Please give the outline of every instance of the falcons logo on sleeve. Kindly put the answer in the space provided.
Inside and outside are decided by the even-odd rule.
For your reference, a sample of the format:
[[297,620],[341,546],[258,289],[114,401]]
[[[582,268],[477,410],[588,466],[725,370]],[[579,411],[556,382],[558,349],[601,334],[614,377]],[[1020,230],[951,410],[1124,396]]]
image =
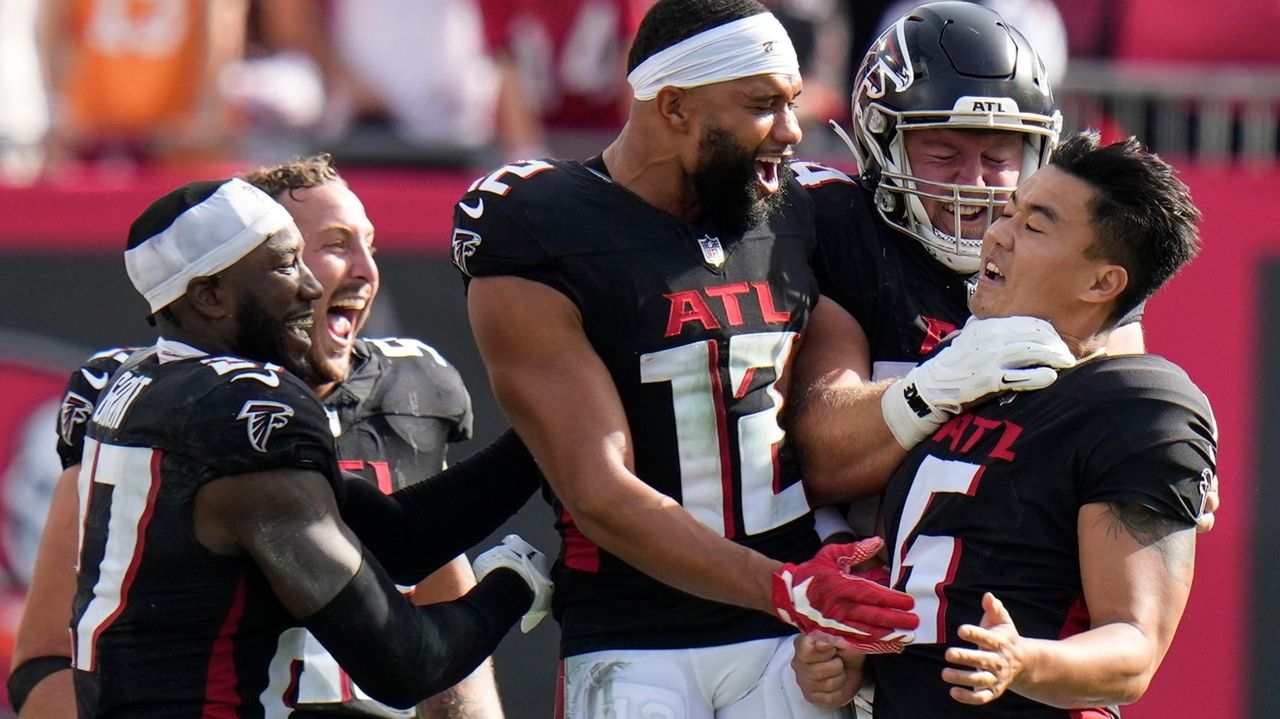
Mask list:
[[248,437],[251,445],[257,451],[267,453],[267,441],[272,431],[285,426],[294,413],[293,408],[282,403],[262,400],[249,400],[243,406],[237,418],[246,420]]
[[60,434],[64,443],[71,444],[73,431],[76,425],[83,424],[88,420],[94,409],[94,404],[75,392],[67,392],[62,402],[59,412],[59,420]]

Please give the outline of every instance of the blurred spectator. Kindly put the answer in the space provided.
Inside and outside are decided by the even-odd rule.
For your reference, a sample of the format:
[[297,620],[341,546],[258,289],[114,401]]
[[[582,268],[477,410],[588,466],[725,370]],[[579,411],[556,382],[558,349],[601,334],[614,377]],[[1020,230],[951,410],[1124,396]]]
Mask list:
[[232,136],[232,116],[217,90],[217,73],[242,54],[247,0],[43,0],[50,13],[50,54],[51,82],[57,112],[53,135],[54,150],[90,160],[123,156],[139,159],[175,157],[202,159],[221,153]]
[[626,57],[639,21],[654,0],[480,0],[488,49],[497,63],[502,80],[499,109],[500,136],[505,154],[511,159],[550,156],[584,159],[599,152],[625,122],[631,94],[626,81]]
[[765,4],[784,25],[796,48],[804,81],[803,94],[798,100],[797,114],[805,134],[803,154],[806,158],[826,160],[838,156],[843,146],[827,126],[830,120],[846,122],[850,114],[849,17],[852,11],[851,4],[842,0],[765,0]]
[[38,0],[0,0],[0,182],[27,184],[36,178],[43,162],[42,145],[50,123],[42,69],[37,45],[39,9]]
[[[325,97],[322,125],[316,128],[316,140],[338,155],[370,162],[405,160],[452,164],[484,162],[493,138],[498,76],[484,49],[480,12],[476,0],[265,0],[260,6],[265,40],[277,51],[297,51],[309,58],[322,77]],[[297,65],[288,65],[288,72],[297,72]]]

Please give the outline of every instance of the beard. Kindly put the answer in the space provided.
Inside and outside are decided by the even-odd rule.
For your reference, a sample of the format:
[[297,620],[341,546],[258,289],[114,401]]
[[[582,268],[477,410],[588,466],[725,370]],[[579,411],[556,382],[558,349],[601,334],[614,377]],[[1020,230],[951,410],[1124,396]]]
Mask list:
[[784,162],[778,167],[779,191],[763,198],[759,196],[754,151],[741,144],[729,133],[722,128],[710,127],[699,143],[698,161],[691,178],[691,184],[700,204],[703,221],[711,223],[728,235],[738,235],[772,217],[783,204],[787,182],[793,172]]
[[252,293],[245,293],[240,299],[239,325],[236,337],[236,346],[240,354],[248,359],[280,365],[299,378],[309,378],[310,370],[306,356],[293,354],[290,350],[284,323],[270,315]]

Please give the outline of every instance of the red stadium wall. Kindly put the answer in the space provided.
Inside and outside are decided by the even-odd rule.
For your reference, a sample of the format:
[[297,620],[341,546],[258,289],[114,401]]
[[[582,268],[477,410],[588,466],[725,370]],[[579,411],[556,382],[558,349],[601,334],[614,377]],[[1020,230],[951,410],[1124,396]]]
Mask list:
[[[1269,562],[1251,566],[1255,542],[1267,528],[1259,524],[1255,533],[1255,516],[1280,511],[1280,506],[1257,506],[1258,483],[1270,478],[1253,467],[1255,442],[1276,442],[1278,438],[1255,436],[1258,377],[1262,362],[1280,359],[1260,357],[1259,331],[1265,314],[1280,312],[1280,308],[1260,307],[1262,268],[1268,258],[1280,257],[1280,206],[1266,201],[1280,186],[1280,173],[1250,175],[1227,171],[1188,170],[1182,174],[1205,216],[1202,228],[1204,244],[1201,256],[1154,298],[1144,319],[1149,351],[1166,356],[1182,366],[1211,399],[1220,431],[1219,473],[1223,503],[1214,531],[1198,540],[1195,582],[1183,624],[1146,698],[1125,713],[1126,719],[1159,719],[1182,716],[1222,718],[1280,716],[1274,673],[1277,666],[1253,668],[1254,685],[1250,691],[1249,651],[1252,644],[1277,639],[1275,627],[1266,628],[1267,617],[1280,607],[1280,596],[1271,595],[1251,608],[1254,579],[1275,571]],[[1254,697],[1253,712],[1249,712],[1249,695]],[[1270,698],[1270,710],[1259,705]]]
[[[1205,215],[1203,255],[1150,303],[1145,322],[1150,350],[1181,364],[1212,400],[1221,430],[1220,476],[1224,503],[1215,531],[1199,540],[1196,579],[1182,627],[1146,699],[1123,713],[1127,719],[1199,716],[1221,719],[1280,716],[1280,689],[1272,675],[1280,665],[1280,622],[1280,590],[1267,592],[1271,562],[1253,562],[1256,547],[1280,547],[1280,539],[1267,545],[1273,522],[1255,524],[1255,516],[1280,514],[1280,494],[1268,500],[1263,473],[1254,469],[1255,449],[1268,441],[1280,445],[1280,437],[1255,436],[1255,420],[1270,409],[1280,414],[1280,396],[1259,404],[1258,379],[1263,366],[1280,365],[1280,342],[1276,357],[1262,358],[1261,329],[1273,314],[1280,333],[1280,306],[1262,307],[1264,264],[1280,255],[1280,206],[1267,201],[1280,186],[1280,172],[1249,175],[1231,171],[1188,169],[1183,175]],[[86,303],[111,304],[111,319],[122,313],[114,307],[130,306],[130,333],[147,332],[137,321],[143,312],[141,303],[131,298],[117,262],[128,223],[147,202],[190,176],[148,173],[116,187],[93,176],[25,190],[0,190],[0,282],[9,301],[0,304],[0,327],[40,333],[81,345],[102,344],[104,337],[51,322],[43,304],[55,303],[67,317]],[[447,331],[418,329],[423,302],[452,303],[451,313],[462,312],[456,283],[427,299],[417,295],[428,282],[457,283],[445,275],[452,204],[473,178],[454,173],[347,172],[377,226],[385,292],[391,296],[408,331],[433,341],[469,343],[464,320]],[[50,265],[67,267],[71,284],[84,284],[94,275],[112,274],[112,297],[87,297],[75,287],[49,286]],[[438,344],[466,372],[473,395],[486,395],[482,369],[462,366],[475,354]],[[512,696],[513,705],[541,706],[542,696]],[[72,274],[79,264],[94,262],[92,273]]]

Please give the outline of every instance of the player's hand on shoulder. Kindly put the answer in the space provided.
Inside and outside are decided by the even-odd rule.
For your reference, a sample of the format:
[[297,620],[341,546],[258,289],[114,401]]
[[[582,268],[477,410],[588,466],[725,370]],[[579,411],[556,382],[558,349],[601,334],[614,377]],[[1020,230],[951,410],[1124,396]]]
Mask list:
[[1057,380],[1057,370],[1073,366],[1077,359],[1049,322],[1034,317],[1001,317],[984,319],[970,318],[947,346],[892,385],[882,397],[882,409],[886,423],[901,445],[909,450],[967,404],[996,393],[1042,389]]
[[533,600],[529,609],[523,616],[520,624],[522,632],[528,633],[546,617],[550,610],[553,587],[549,574],[547,559],[544,554],[517,535],[512,534],[504,537],[501,543],[479,555],[473,563],[473,568],[477,582],[482,581],[490,572],[500,569],[512,570],[524,580],[533,595]]
[[1014,622],[1001,601],[988,591],[982,598],[984,612],[979,626],[967,624],[960,627],[957,633],[960,639],[973,643],[977,648],[949,647],[945,654],[946,661],[962,668],[947,668],[942,671],[942,679],[953,686],[950,690],[951,697],[961,703],[975,705],[987,704],[999,698],[1009,689],[1025,669],[1024,646]]
[[914,640],[914,630],[919,624],[919,618],[910,611],[915,605],[911,595],[888,588],[881,580],[888,579],[882,571],[870,577],[855,568],[877,555],[884,543],[880,538],[874,537],[850,544],[824,546],[813,559],[797,564],[785,564],[773,577],[773,601],[776,615],[805,634],[821,634],[833,643],[865,653],[897,653]]
[[792,666],[797,682],[806,700],[818,706],[833,708],[845,706],[852,701],[860,686],[865,655],[839,646],[825,637],[801,634],[795,637]]

